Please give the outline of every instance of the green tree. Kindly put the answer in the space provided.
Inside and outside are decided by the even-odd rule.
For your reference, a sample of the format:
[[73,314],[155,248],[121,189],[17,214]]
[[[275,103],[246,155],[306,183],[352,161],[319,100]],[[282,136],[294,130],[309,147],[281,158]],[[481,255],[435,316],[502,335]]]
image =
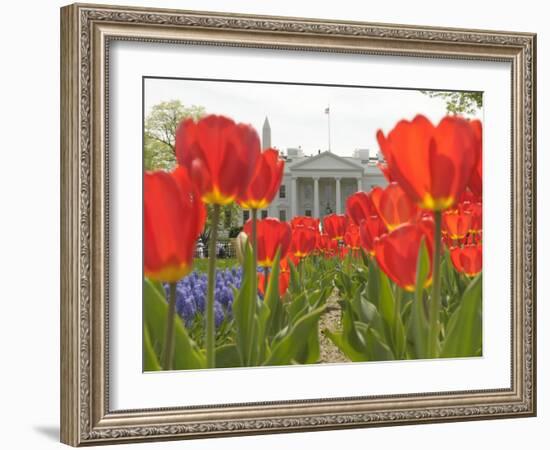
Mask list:
[[158,141],[151,139],[144,135],[144,166],[145,170],[165,170],[167,171],[173,169],[176,163],[175,155],[172,149],[168,146]]
[[146,170],[169,170],[173,168],[176,162],[175,155],[175,136],[177,128],[182,120],[189,118],[198,119],[204,115],[205,111],[204,107],[195,105],[189,106],[185,106],[178,100],[171,100],[155,105],[145,119],[144,128],[144,164]]
[[428,91],[423,91],[421,92],[432,98],[440,98],[446,102],[446,109],[449,114],[458,115],[473,115],[483,107],[483,96],[482,92],[450,92]]

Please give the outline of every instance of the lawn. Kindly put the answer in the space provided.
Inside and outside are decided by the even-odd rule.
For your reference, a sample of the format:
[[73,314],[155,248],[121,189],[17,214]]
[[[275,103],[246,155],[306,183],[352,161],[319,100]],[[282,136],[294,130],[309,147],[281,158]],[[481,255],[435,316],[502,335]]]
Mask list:
[[[219,259],[219,257],[216,261],[216,266],[217,270],[223,270],[227,268],[231,268],[239,265],[239,261],[235,258],[229,258]],[[196,258],[194,261],[194,270],[205,273],[207,272],[207,268],[208,260],[207,258]]]

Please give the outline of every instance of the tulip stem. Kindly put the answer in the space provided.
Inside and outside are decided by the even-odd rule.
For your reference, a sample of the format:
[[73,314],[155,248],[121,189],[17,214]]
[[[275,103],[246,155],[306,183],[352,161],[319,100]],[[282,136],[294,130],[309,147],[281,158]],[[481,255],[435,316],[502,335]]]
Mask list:
[[251,231],[252,235],[251,237],[251,241],[253,256],[254,270],[255,272],[253,277],[253,291],[256,299],[258,290],[257,285],[257,209],[253,208],[251,211],[251,225],[252,223]]
[[264,290],[266,293],[267,295],[267,288],[269,283],[270,271],[269,267],[265,267],[265,286]]
[[216,249],[220,211],[220,205],[214,203],[212,211],[211,230],[209,246],[208,277],[207,293],[206,314],[206,357],[207,367],[211,368],[215,367],[215,326],[214,303],[214,297],[216,274]]
[[[250,307],[250,317],[248,325],[248,330],[255,334],[255,328],[256,324],[255,319],[255,314],[258,296],[258,290],[257,251],[257,208],[251,208],[251,239],[253,263],[253,272],[251,281],[252,283],[252,295]],[[253,357],[255,341],[251,340],[245,358],[245,365],[250,365]],[[265,290],[265,283],[264,288]]]
[[441,227],[442,215],[441,211],[434,211],[434,242],[433,265],[432,269],[433,273],[432,295],[430,308],[429,327],[428,350],[428,357],[435,358],[438,356],[439,316],[441,305],[441,278],[440,274],[441,252]]
[[163,358],[162,367],[166,370],[172,370],[174,347],[174,326],[175,316],[176,294],[176,282],[169,283],[169,303],[165,333],[165,337],[163,349]]
[[396,358],[401,360],[402,356],[401,349],[398,348],[398,338],[399,330],[398,325],[401,321],[401,313],[402,291],[399,286],[396,286],[394,302],[394,343],[396,351]]

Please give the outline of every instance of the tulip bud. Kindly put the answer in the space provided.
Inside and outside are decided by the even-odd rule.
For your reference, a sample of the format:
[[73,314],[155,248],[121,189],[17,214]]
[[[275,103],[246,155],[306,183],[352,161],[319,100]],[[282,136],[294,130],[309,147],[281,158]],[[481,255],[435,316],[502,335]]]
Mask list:
[[235,239],[235,245],[236,255],[239,262],[242,266],[244,263],[246,251],[246,247],[248,242],[248,236],[245,232],[241,231]]

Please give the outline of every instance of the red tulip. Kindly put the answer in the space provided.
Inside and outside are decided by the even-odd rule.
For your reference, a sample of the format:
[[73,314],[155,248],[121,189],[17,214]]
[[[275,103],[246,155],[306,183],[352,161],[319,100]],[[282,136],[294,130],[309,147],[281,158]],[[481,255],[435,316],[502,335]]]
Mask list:
[[359,228],[362,248],[366,251],[373,257],[375,253],[375,243],[378,238],[387,232],[387,229],[384,223],[378,216],[374,215],[369,217],[368,219],[362,222]]
[[347,256],[352,250],[348,247],[339,247],[337,253],[340,260],[345,260]]
[[338,242],[333,240],[325,233],[319,233],[316,243],[316,249],[321,253],[326,256],[330,256],[334,254],[338,248]]
[[447,233],[442,233],[442,241],[449,249],[453,248],[457,245],[457,241],[453,240]]
[[300,260],[299,258],[295,257],[291,250],[289,252],[286,258],[282,259],[280,265],[282,271],[290,271],[290,261],[296,267],[298,264]]
[[468,189],[464,191],[459,200],[459,204],[466,203],[464,202],[475,203],[481,203],[482,201],[482,197],[475,194],[470,190]]
[[280,265],[279,280],[279,291],[281,298],[285,294],[288,289],[290,282],[290,268],[287,257],[281,261]]
[[483,239],[482,236],[482,230],[480,230],[478,231],[469,235],[471,245],[472,244],[481,244]]
[[481,233],[483,228],[482,221],[482,205],[481,203],[477,203],[473,205],[472,212],[472,223],[471,232],[474,233]]
[[471,228],[472,219],[472,215],[469,211],[452,210],[444,212],[442,218],[443,229],[450,239],[455,240],[464,238]]
[[458,200],[469,182],[473,170],[478,163],[479,155],[475,132],[470,122],[459,117],[451,116],[444,117],[436,127],[424,116],[418,115],[411,121],[401,120],[386,137],[380,129],[377,134],[378,142],[387,162],[390,175],[402,188],[412,200],[422,208],[437,211],[441,211],[452,207]]
[[323,230],[331,239],[335,240],[339,240],[343,239],[346,229],[347,223],[347,219],[345,215],[331,214],[325,216],[323,220]]
[[239,195],[243,195],[249,186],[256,169],[256,162],[260,155],[260,140],[255,130],[249,125],[237,124],[232,120],[223,116],[209,115],[196,122],[191,119],[184,120],[179,126],[176,133],[176,156],[179,164],[187,168],[191,178],[198,188],[204,202],[214,204],[225,205],[234,201]]
[[[286,271],[280,271],[279,273],[278,284],[279,296],[282,297],[286,294],[290,283],[290,272]],[[258,289],[262,296],[265,296],[265,292],[267,288],[266,284],[267,278],[263,272],[259,272],[258,275]]]
[[451,250],[457,247],[465,247],[473,245],[482,244],[482,232],[480,231],[474,233],[470,231],[466,236],[460,239],[454,240],[448,238],[444,234],[443,239],[447,246]]
[[314,228],[301,225],[296,225],[292,230],[292,235],[291,252],[294,257],[298,258],[302,258],[309,255],[315,248],[316,240],[316,231]]
[[292,228],[293,228],[298,225],[302,225],[302,226],[314,228],[315,230],[319,230],[319,223],[320,223],[319,219],[307,216],[295,216],[295,217],[291,219],[291,224]]
[[288,289],[290,282],[290,272],[288,271],[281,271],[279,275],[279,293],[281,297],[285,295]]
[[390,183],[382,192],[377,203],[378,214],[383,220],[390,231],[394,229],[398,226],[404,223],[416,220],[418,214],[418,210],[415,204],[410,199],[397,183]]
[[416,281],[417,261],[421,243],[423,239],[426,243],[430,262],[430,271],[425,287],[431,283],[431,264],[434,246],[433,237],[433,222],[429,220],[423,220],[417,223],[402,225],[391,232],[380,237],[375,243],[375,255],[378,265],[387,276],[402,288],[408,291],[414,291]]
[[329,238],[325,234],[321,233],[316,233],[315,251],[322,253],[325,245],[324,240]]
[[468,245],[464,247],[456,247],[450,250],[450,254],[451,260],[456,270],[470,277],[474,276],[481,272],[482,268],[482,245],[479,243],[472,245]]
[[380,203],[383,192],[384,194],[384,189],[378,186],[375,186],[370,190],[368,194],[374,208],[372,212],[373,215],[378,215],[378,210],[380,206]]
[[459,205],[459,209],[464,212],[467,212],[471,214],[470,233],[480,233],[482,229],[482,203],[480,202],[471,203],[466,201]]
[[257,160],[255,170],[249,184],[241,194],[237,197],[237,201],[242,208],[247,209],[262,209],[267,207],[271,202],[278,191],[283,174],[284,166],[284,160],[280,159],[278,151],[271,149],[267,149],[261,153],[261,155]]
[[470,190],[478,196],[481,197],[482,195],[482,125],[479,120],[475,120],[470,123],[475,134],[476,140],[477,151],[479,155],[477,164],[474,169],[471,175],[469,186]]
[[315,251],[318,253],[323,253],[324,251],[325,245],[326,247],[325,241],[329,239],[327,235],[319,232],[320,233],[316,233]]
[[359,226],[363,220],[376,213],[375,207],[368,193],[360,191],[349,196],[346,202],[346,214],[351,221],[356,225]]
[[[280,248],[280,259],[286,258],[291,243],[292,233],[290,225],[286,222],[282,222],[275,218],[265,218],[267,219],[258,220],[256,232],[257,236],[257,245],[258,265],[265,267],[272,267],[276,253]],[[244,224],[243,230],[248,236],[252,236],[252,226],[251,219]]]
[[205,223],[205,209],[198,192],[192,183],[185,168],[179,167],[171,173],[161,171],[155,172],[146,172],[144,176],[144,271],[146,276],[151,279],[164,282],[175,282],[190,272],[197,239]]
[[353,224],[349,224],[349,225],[344,236],[344,241],[345,245],[353,250],[359,250],[361,247],[361,240],[360,236],[359,227]]

